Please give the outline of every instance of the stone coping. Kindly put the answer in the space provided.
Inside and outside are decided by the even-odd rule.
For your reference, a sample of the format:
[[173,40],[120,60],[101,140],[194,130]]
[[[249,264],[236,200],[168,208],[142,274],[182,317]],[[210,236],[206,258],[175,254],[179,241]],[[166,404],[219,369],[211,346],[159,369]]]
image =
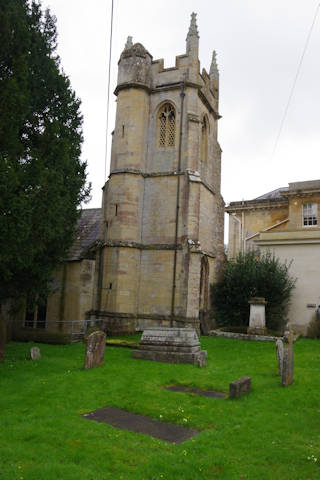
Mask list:
[[243,334],[241,333],[227,332],[219,330],[213,330],[209,331],[209,336],[213,336],[232,339],[241,340],[261,341],[264,342],[275,342],[279,339],[283,339],[283,337],[280,337],[264,335]]

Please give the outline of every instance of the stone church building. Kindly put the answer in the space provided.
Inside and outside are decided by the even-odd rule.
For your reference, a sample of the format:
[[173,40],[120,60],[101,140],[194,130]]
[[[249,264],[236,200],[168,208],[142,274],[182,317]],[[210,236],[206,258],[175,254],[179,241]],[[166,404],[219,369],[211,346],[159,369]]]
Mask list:
[[210,284],[218,277],[224,257],[224,204],[220,191],[221,163],[221,151],[217,138],[217,125],[219,118],[219,76],[214,51],[209,72],[201,70],[198,56],[199,38],[196,22],[196,14],[192,14],[186,41],[186,53],[178,56],[174,67],[164,68],[164,60],[155,60],[142,44],[134,43],[129,36],[119,61],[117,86],[114,93],[117,97],[116,121],[112,141],[110,176],[103,188],[102,209],[84,210],[80,219],[74,245],[64,266],[55,273],[55,288],[47,303],[41,327],[36,310],[29,318],[26,311],[16,324],[15,337],[35,339],[48,337],[78,335],[89,322],[97,322],[110,334],[124,334],[142,330],[148,326],[190,326],[206,331],[210,325],[209,312]]

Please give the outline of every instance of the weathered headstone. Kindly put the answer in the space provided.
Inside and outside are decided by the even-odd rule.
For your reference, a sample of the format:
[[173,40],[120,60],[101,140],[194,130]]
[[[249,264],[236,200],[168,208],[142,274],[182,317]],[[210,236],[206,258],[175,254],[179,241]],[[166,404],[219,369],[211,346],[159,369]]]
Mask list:
[[265,316],[265,307],[266,303],[265,298],[259,297],[254,297],[249,300],[250,308],[249,326],[247,332],[249,334],[263,335],[266,333]]
[[91,333],[86,340],[86,351],[85,356],[84,369],[88,369],[96,367],[104,364],[105,351],[106,343],[106,334],[102,331],[96,331]]
[[40,349],[37,347],[32,347],[30,350],[30,356],[31,360],[36,360],[41,358],[41,356]]
[[232,398],[236,398],[246,394],[250,392],[251,388],[251,378],[247,376],[244,376],[239,379],[229,383],[229,396]]
[[151,327],[144,330],[137,349],[132,351],[132,357],[138,359],[151,360],[160,362],[175,363],[189,363],[200,366],[199,361],[203,367],[206,365],[206,351],[201,351],[201,347],[197,333],[195,329],[186,327],[182,328],[175,327],[171,328],[161,327]]
[[201,368],[207,366],[207,351],[205,350],[201,350],[199,353],[199,355],[197,361],[199,368]]
[[278,375],[282,376],[283,362],[284,352],[284,348],[282,339],[278,338],[276,342],[276,350],[278,369]]
[[282,386],[289,386],[293,382],[294,378],[294,352],[293,348],[294,336],[293,331],[291,328],[289,332],[285,332],[284,339],[285,344],[284,347],[283,359],[282,370]]

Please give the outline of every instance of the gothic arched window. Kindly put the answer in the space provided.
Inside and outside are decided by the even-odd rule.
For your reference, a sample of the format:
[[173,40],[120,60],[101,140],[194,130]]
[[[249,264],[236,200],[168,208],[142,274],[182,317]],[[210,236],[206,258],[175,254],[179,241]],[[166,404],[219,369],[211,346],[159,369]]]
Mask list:
[[175,109],[171,104],[167,103],[160,108],[158,116],[158,132],[159,130],[158,138],[158,142],[159,147],[175,147]]
[[208,122],[205,116],[203,118],[201,132],[201,160],[202,162],[206,162],[207,161],[208,141]]

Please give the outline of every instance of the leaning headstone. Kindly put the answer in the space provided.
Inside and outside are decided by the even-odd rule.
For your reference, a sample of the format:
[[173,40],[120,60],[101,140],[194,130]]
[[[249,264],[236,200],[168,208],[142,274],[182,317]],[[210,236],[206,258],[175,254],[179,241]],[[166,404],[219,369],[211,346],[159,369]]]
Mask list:
[[231,398],[235,398],[240,397],[250,392],[251,388],[251,378],[247,376],[244,376],[239,379],[229,383],[229,395]]
[[282,339],[278,338],[276,342],[276,349],[278,368],[278,375],[282,376],[283,362],[284,352],[284,348]]
[[104,364],[105,351],[106,343],[106,334],[102,331],[96,331],[91,333],[86,340],[86,351],[85,356],[84,369],[90,369]]
[[293,331],[291,328],[290,331],[285,333],[284,338],[285,343],[283,356],[282,375],[282,386],[289,386],[293,382],[294,378],[294,352],[293,348],[294,336]]
[[30,356],[31,360],[36,360],[41,358],[40,349],[37,347],[32,347],[30,350]]

